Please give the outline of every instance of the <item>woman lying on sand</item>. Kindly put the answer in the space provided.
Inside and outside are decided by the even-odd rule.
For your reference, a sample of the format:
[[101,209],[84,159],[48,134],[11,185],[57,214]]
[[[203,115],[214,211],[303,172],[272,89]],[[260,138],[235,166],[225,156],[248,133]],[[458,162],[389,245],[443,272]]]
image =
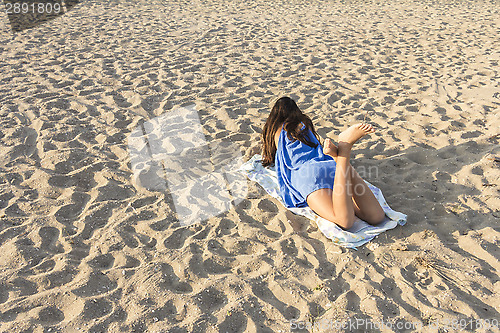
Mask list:
[[338,225],[344,229],[352,228],[356,216],[365,221],[374,225],[384,221],[385,213],[370,189],[350,164],[350,156],[352,147],[355,142],[365,135],[374,132],[373,126],[364,123],[353,125],[339,135],[338,147],[333,144],[330,139],[326,139],[322,148],[311,120],[307,115],[303,114],[294,101],[288,97],[282,97],[276,101],[266,122],[263,131],[263,166],[275,164],[280,188],[280,195],[287,208],[308,206],[320,216]]

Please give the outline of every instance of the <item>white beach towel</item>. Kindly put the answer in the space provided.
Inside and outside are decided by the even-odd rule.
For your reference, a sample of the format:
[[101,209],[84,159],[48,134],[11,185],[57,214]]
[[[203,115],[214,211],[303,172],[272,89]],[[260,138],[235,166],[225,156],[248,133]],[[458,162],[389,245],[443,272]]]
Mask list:
[[[299,208],[288,208],[293,214],[301,215],[315,221],[318,227],[323,234],[337,244],[349,248],[355,248],[368,242],[384,231],[395,228],[398,224],[403,226],[406,222],[407,218],[406,214],[392,210],[387,203],[380,189],[365,181],[381,205],[386,215],[386,219],[375,227],[358,218],[356,220],[352,228],[346,231],[342,229],[334,223],[327,220],[314,213],[309,207]],[[239,168],[239,170],[245,173],[250,179],[259,183],[271,196],[275,198],[283,204],[279,194],[279,186],[276,172],[273,166],[264,168],[261,163],[261,156],[257,154]]]

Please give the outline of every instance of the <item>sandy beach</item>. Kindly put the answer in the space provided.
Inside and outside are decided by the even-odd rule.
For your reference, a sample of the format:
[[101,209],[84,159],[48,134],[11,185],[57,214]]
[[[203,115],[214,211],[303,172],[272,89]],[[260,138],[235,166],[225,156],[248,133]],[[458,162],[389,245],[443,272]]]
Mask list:
[[[63,15],[31,29],[13,33],[6,14],[1,13],[0,32],[0,332],[456,332],[500,332],[500,65],[500,7],[498,1],[261,1],[106,1],[86,0]],[[289,95],[312,120],[322,140],[336,137],[343,129],[364,119],[377,129],[353,148],[353,167],[373,170],[361,176],[381,189],[392,208],[408,215],[408,223],[383,233],[357,250],[342,248],[328,240],[311,220],[293,214],[250,179],[244,197],[226,211],[190,225],[181,224],[172,194],[165,188],[148,186],[136,175],[130,147],[132,134],[147,122],[194,103],[206,143],[230,142],[244,162],[260,152],[260,134],[274,100]]]

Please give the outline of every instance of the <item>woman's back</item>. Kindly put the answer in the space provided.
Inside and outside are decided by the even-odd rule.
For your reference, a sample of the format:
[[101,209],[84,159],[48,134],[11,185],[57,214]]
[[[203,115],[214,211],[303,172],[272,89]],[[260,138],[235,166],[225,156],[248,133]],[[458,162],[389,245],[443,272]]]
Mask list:
[[307,129],[304,124],[300,124],[302,130],[308,131],[304,134],[310,142],[316,144],[316,147],[312,147],[298,140],[289,137],[283,126],[279,132],[278,139],[276,145],[277,149],[275,159],[276,171],[277,171],[281,197],[287,207],[303,207],[307,206],[307,195],[316,190],[322,188],[333,188],[333,182],[335,170],[335,162],[333,158],[323,153],[323,149],[319,142],[310,129]]

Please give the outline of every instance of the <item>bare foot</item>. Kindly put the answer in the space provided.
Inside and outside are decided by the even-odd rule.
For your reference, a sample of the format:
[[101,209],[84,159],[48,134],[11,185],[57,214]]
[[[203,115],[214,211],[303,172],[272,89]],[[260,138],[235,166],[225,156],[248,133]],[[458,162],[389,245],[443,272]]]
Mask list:
[[336,145],[328,138],[326,140],[325,138],[324,144],[323,153],[332,157],[336,160],[338,154],[338,150]]
[[371,133],[375,131],[373,127],[371,125],[364,123],[360,123],[351,126],[346,130],[340,133],[339,136],[339,144],[347,144],[352,146],[355,142],[365,135]]

